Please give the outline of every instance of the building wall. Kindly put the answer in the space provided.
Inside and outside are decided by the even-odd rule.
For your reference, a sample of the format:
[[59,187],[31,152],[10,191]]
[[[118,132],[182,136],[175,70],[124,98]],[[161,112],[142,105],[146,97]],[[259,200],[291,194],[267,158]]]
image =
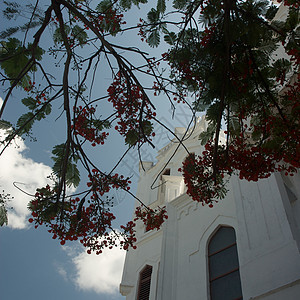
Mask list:
[[[169,165],[171,175],[162,175],[167,161],[174,152],[178,144],[174,141],[159,152],[157,164],[145,163],[140,169],[141,174],[137,197],[150,206],[166,205],[169,218],[159,231],[145,232],[143,224],[137,224],[137,249],[129,251],[126,256],[122,281],[120,288],[122,295],[126,295],[126,300],[136,299],[140,271],[147,264],[153,267],[151,282],[150,300],[180,300],[209,299],[209,289],[207,253],[208,241],[220,226],[232,226],[236,231],[243,299],[280,299],[295,300],[300,298],[300,271],[299,238],[300,234],[299,225],[300,215],[299,211],[300,185],[300,179],[299,174],[289,178],[276,174],[267,179],[256,182],[241,180],[234,176],[230,179],[228,187],[229,191],[225,198],[212,208],[207,207],[193,201],[186,195],[183,180],[177,170],[188,153],[180,146]],[[197,127],[189,140],[184,143],[190,151],[200,154],[203,150],[196,138],[205,126],[204,120],[198,120]],[[151,188],[163,183],[163,187]]]

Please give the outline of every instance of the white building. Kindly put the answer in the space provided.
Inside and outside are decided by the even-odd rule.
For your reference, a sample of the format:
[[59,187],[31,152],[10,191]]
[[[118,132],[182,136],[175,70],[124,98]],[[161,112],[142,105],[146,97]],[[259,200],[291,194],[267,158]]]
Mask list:
[[[232,176],[228,185],[229,191],[224,200],[210,208],[193,201],[186,195],[183,179],[178,170],[188,153],[181,146],[177,150],[178,143],[175,139],[158,152],[157,163],[143,162],[144,171],[140,166],[140,176],[137,197],[152,208],[166,205],[168,217],[160,230],[146,232],[143,224],[137,225],[137,249],[127,251],[120,291],[129,300],[222,300],[245,299],[282,300],[300,300],[300,173],[290,178],[277,173],[267,179],[251,182]],[[204,149],[199,144],[199,133],[206,129],[206,123],[203,119],[198,121],[195,129],[184,143],[191,153],[201,154]],[[287,10],[282,4],[274,18],[282,20],[286,18]],[[178,128],[175,133],[180,137],[184,132],[184,128]]]
[[[167,205],[168,218],[159,231],[146,231],[142,224],[137,225],[137,249],[127,251],[120,291],[129,300],[143,299],[157,300],[258,299],[296,300],[300,298],[300,176],[287,177],[277,173],[266,179],[254,183],[232,176],[228,186],[229,191],[226,198],[211,208],[192,201],[185,192],[184,182],[178,170],[187,154],[182,147],[175,151],[178,144],[175,140],[159,151],[156,164],[144,162],[145,172],[140,166],[140,177],[137,195],[143,202],[151,207]],[[198,123],[190,138],[184,142],[190,152],[201,154],[203,149],[198,140],[199,133],[205,129],[206,124],[203,118]],[[153,182],[163,169],[154,186],[164,183],[157,188],[151,189]],[[166,162],[175,153],[167,167]],[[181,127],[176,130],[180,136]]]

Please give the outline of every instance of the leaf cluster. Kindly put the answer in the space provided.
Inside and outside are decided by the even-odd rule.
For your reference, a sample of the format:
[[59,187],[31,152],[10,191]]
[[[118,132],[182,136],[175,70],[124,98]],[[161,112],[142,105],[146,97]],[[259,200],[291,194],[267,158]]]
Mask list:
[[43,55],[45,51],[38,46],[33,49],[31,43],[28,43],[26,48],[21,41],[16,38],[9,38],[8,41],[1,41],[0,50],[0,65],[3,70],[5,74],[10,80],[11,84],[15,81],[17,81],[17,84],[24,87],[29,85],[30,78],[28,73],[36,71],[36,67],[32,58],[32,54],[35,60],[41,60]]
[[72,186],[76,187],[79,185],[80,181],[80,173],[77,167],[77,164],[79,157],[75,152],[71,152],[68,156],[66,156],[67,148],[65,143],[62,144],[58,145],[56,145],[53,149],[52,154],[53,154],[52,158],[54,162],[53,168],[53,172],[57,177],[57,178],[61,179],[63,174],[65,174],[65,181],[67,185],[68,186]]

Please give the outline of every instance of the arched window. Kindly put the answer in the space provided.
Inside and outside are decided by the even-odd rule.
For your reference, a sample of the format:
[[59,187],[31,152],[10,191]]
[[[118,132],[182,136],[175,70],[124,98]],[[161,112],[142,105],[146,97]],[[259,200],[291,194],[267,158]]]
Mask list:
[[138,294],[137,300],[149,300],[150,292],[151,280],[152,270],[152,266],[146,265],[140,273],[139,279],[139,283]]
[[242,299],[242,294],[240,278],[238,257],[235,232],[233,228],[229,227],[220,227],[212,237],[209,243],[208,248],[209,282],[210,280],[210,300],[233,300]]

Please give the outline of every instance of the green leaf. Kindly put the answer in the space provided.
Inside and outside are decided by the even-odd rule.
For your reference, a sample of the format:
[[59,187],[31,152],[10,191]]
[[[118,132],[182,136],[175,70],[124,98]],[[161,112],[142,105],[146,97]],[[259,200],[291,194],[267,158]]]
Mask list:
[[272,66],[272,68],[270,72],[270,76],[274,78],[280,78],[282,75],[285,79],[286,74],[290,71],[291,71],[291,63],[289,60],[282,58],[277,60],[276,60]]
[[159,45],[160,41],[160,36],[159,31],[155,29],[156,30],[152,31],[148,37],[148,44],[152,47],[157,47]]
[[69,186],[74,185],[72,186],[77,187],[79,185],[80,181],[80,174],[76,164],[74,163],[69,163],[67,167],[66,180],[67,185]]
[[28,97],[24,98],[21,100],[23,104],[29,108],[30,110],[34,110],[37,106],[37,102],[35,98],[34,100],[32,97]]
[[171,33],[164,35],[164,41],[170,45],[174,45],[177,39],[177,35],[173,32],[169,32]]
[[[72,186],[76,187],[79,185],[80,181],[80,174],[78,169],[76,163],[79,158],[78,156],[73,153],[70,153],[69,157],[67,158],[66,175],[65,173],[66,179],[66,183],[68,186]],[[59,178],[61,178],[63,170],[62,170],[65,157],[66,145],[64,144],[59,144],[61,145],[56,145],[53,149],[52,154],[54,155],[52,158],[54,162],[53,168],[52,168],[55,175]]]
[[239,136],[241,130],[241,126],[238,118],[233,116],[231,116],[229,120],[229,127],[230,135],[232,136],[236,135],[234,136]]
[[159,15],[158,11],[153,8],[148,12],[147,17],[149,22],[152,23],[157,23],[159,19]]
[[[61,35],[61,30],[59,26],[54,32],[53,37],[54,42],[55,44],[62,43],[63,41],[63,39]],[[69,26],[65,24],[64,27],[64,31],[67,36],[69,34],[71,30],[70,26]]]
[[[32,54],[32,44],[28,44],[27,48],[23,46],[21,41],[15,38],[9,38],[8,41],[2,41],[0,48],[0,65],[9,79],[10,79],[12,83],[15,79],[19,79],[18,85],[28,86],[29,78],[28,72],[36,71],[35,65],[32,65],[31,69],[24,69],[27,65]],[[39,47],[35,47],[35,60],[41,60],[44,50]],[[25,70],[25,75],[22,76],[22,78],[19,78],[20,74],[20,72],[24,72]]]
[[285,28],[289,31],[293,30],[294,29],[298,26],[299,22],[299,10],[298,10],[294,8],[290,7],[289,9],[289,13],[286,20],[285,24]]
[[[34,58],[39,61],[41,61],[42,57],[42,56],[45,52],[46,51],[39,47],[36,47],[34,53]],[[33,45],[32,43],[28,43],[27,49],[31,52],[32,47]]]
[[157,12],[162,13],[164,13],[166,9],[166,5],[165,0],[158,0],[157,3]]
[[39,20],[35,21],[28,22],[23,25],[19,27],[19,30],[23,32],[41,25],[42,24],[42,20],[44,19],[40,18]]
[[[101,13],[105,13],[111,8],[113,4],[111,0],[104,0],[102,1],[97,5],[96,10]],[[127,4],[128,6],[128,3]]]
[[0,39],[5,39],[10,36],[17,32],[20,28],[21,27],[17,26],[15,27],[11,27],[5,30],[0,32]]
[[74,35],[75,39],[77,39],[80,45],[85,44],[87,40],[88,36],[84,29],[77,25],[75,25],[72,29],[72,34]]
[[11,128],[12,128],[12,124],[8,121],[2,120],[0,120],[0,129],[7,130]]
[[253,140],[253,141],[257,142],[255,141],[259,141],[262,135],[262,132],[258,130],[254,130],[251,135],[251,136]]
[[17,124],[17,129],[19,129],[19,135],[21,135],[25,133],[29,133],[33,125],[34,121],[34,114],[31,112],[27,112],[29,113],[24,114],[18,119]]
[[131,8],[132,4],[136,5],[139,9],[139,4],[143,4],[149,2],[146,0],[120,0],[120,2],[119,2],[121,7],[125,10],[127,10]]
[[176,9],[182,10],[180,9],[182,9],[190,3],[190,1],[186,0],[174,0],[173,3],[173,7]]
[[275,16],[278,10],[278,7],[274,5],[271,5],[267,11],[266,13],[266,17],[268,20],[272,20]]
[[52,107],[50,103],[49,103],[45,105],[44,105],[36,115],[36,120],[40,121],[41,120],[47,117],[45,116],[48,115],[52,112],[51,111]]
[[143,140],[143,136],[150,136],[153,130],[153,126],[151,122],[147,120],[144,120],[142,123],[142,127],[140,130],[140,132],[138,131],[139,129],[133,129],[127,132],[125,139],[125,143],[131,146],[133,146],[142,138]]
[[267,41],[261,41],[260,46],[259,44],[258,50],[265,52],[267,55],[270,54],[278,48],[278,44],[276,44],[276,43],[269,40],[265,40]]
[[47,116],[48,115],[51,113],[52,109],[52,107],[50,103],[49,103],[45,105],[43,110]]
[[209,140],[213,138],[216,128],[216,125],[214,123],[210,123],[208,126],[206,131],[201,132],[199,136],[199,140],[201,141],[201,145],[205,145]]
[[130,146],[134,146],[138,141],[138,134],[135,130],[131,130],[127,132],[125,139],[125,144],[128,144]]
[[205,111],[209,106],[209,104],[206,104],[199,100],[197,102],[196,100],[193,104],[193,107],[196,111],[201,112]]
[[206,112],[206,117],[208,121],[216,123],[219,115],[220,113],[220,102],[216,102],[212,104],[208,107],[208,108]]
[[149,136],[153,130],[153,125],[150,121],[146,120],[145,119],[142,123],[142,127],[143,131],[146,136]]
[[[28,61],[28,54],[25,47],[23,47],[21,41],[15,38],[9,38],[7,42],[3,41],[1,42],[1,46],[0,51],[1,67],[4,71],[8,78],[12,80],[16,79],[20,73],[26,65]],[[28,82],[29,78],[27,74],[23,80],[23,84]]]
[[100,131],[104,129],[104,128],[108,129],[111,128],[111,123],[107,120],[93,120],[95,119],[91,120],[92,123],[94,127]]
[[123,9],[127,10],[130,9],[132,5],[132,1],[130,0],[122,0],[120,1],[120,5]]
[[4,4],[8,6],[3,10],[3,14],[8,20],[12,20],[10,19],[15,18],[21,13],[20,8],[20,4],[19,4],[16,2],[11,2],[3,1]]

